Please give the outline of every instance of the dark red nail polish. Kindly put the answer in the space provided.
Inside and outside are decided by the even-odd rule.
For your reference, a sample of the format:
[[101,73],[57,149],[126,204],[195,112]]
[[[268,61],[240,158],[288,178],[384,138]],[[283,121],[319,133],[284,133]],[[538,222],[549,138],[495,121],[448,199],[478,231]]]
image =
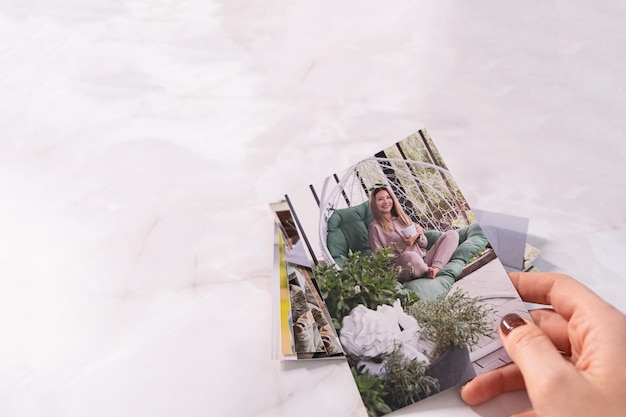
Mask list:
[[500,326],[502,331],[504,335],[508,335],[513,329],[521,326],[527,324],[519,315],[514,313],[511,313],[506,315],[502,318]]

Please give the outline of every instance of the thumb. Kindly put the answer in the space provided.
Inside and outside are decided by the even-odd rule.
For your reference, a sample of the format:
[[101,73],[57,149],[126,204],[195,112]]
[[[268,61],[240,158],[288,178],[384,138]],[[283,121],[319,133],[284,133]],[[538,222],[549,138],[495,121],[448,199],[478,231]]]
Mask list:
[[509,355],[519,368],[523,376],[527,390],[531,399],[548,394],[555,389],[555,382],[566,382],[577,373],[571,363],[564,358],[546,334],[537,326],[533,323],[523,319],[518,314],[506,314],[501,321],[500,332],[503,345]]

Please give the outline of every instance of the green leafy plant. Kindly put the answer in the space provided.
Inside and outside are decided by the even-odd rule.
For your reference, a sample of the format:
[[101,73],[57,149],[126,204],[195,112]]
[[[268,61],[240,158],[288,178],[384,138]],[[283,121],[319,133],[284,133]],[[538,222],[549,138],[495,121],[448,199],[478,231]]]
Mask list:
[[384,397],[387,393],[382,380],[376,377],[369,375],[369,371],[360,372],[353,368],[351,368],[352,374],[364,404],[367,410],[369,417],[377,417],[381,415],[387,414],[393,411],[389,406],[384,399]]
[[369,417],[376,417],[390,412],[425,398],[440,390],[438,382],[435,378],[427,375],[427,366],[424,362],[408,360],[397,350],[381,359],[384,364],[384,374],[380,376],[373,376],[363,367],[356,365],[357,357],[348,357],[353,376],[355,380]]
[[389,267],[389,255],[392,249],[383,249],[369,256],[363,256],[358,252],[350,254],[344,263],[343,268],[338,269],[333,265],[323,264],[317,267],[314,274],[330,315],[336,328],[341,329],[340,320],[359,304],[374,310],[380,305],[386,304],[391,305],[396,299],[400,299],[402,306],[409,306],[414,304],[420,299],[415,293],[403,289],[397,280],[402,269]]
[[478,342],[481,336],[490,336],[493,331],[493,324],[489,316],[493,310],[482,305],[478,299],[470,297],[464,292],[459,290],[447,295],[443,295],[432,301],[421,301],[405,308],[406,313],[414,317],[423,328],[422,336],[436,344],[435,355],[439,355],[452,346],[473,346]]
[[[464,291],[455,291],[447,296],[443,295],[434,300],[416,302],[404,309],[407,313],[415,318],[422,327],[422,337],[436,344],[432,359],[434,361],[454,346],[471,346],[476,344],[482,336],[490,336],[493,331],[493,325],[489,316],[493,310],[482,305],[478,299],[469,297]],[[357,372],[359,357],[348,357],[348,361],[355,375],[362,379],[367,378],[367,385],[363,380],[359,388],[370,416],[378,416],[381,410],[380,403],[381,399],[393,411],[418,401],[440,391],[439,381],[428,374],[428,367],[423,361],[409,360],[397,350],[392,353],[379,358],[383,364],[383,372],[378,376],[372,376],[366,373]],[[379,383],[374,382],[377,378]]]
[[438,381],[433,377],[426,375],[427,369],[427,365],[423,362],[415,360],[410,361],[396,350],[384,360],[384,375],[382,379],[386,392],[385,398],[392,408],[396,409],[418,401],[438,392],[440,388]]
[[[402,269],[389,267],[390,249],[383,249],[370,256],[363,256],[359,253],[350,253],[341,270],[332,265],[320,265],[313,272],[336,329],[341,330],[341,320],[350,313],[353,308],[360,304],[375,311],[379,305],[391,305],[399,298],[406,313],[414,317],[422,328],[422,337],[434,343],[433,361],[453,346],[471,346],[476,344],[482,335],[490,336],[494,327],[489,317],[491,310],[461,291],[441,296],[434,300],[423,301],[413,292],[402,288],[398,281]],[[440,390],[439,381],[428,374],[428,366],[423,362],[408,359],[397,350],[392,353],[377,358],[383,363],[383,371],[379,376],[372,375],[357,363],[363,358],[348,355],[347,359],[363,401],[370,417],[380,416],[420,400]]]

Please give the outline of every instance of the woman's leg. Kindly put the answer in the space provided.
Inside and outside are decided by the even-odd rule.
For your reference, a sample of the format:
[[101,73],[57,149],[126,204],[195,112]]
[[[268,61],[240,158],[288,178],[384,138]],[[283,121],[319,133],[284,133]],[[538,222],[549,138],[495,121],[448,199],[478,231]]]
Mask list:
[[399,281],[404,283],[417,278],[425,276],[426,273],[429,267],[419,253],[408,251],[401,254],[395,261],[393,265],[396,266],[406,267],[403,271],[399,278]]
[[425,263],[429,266],[426,276],[434,278],[442,267],[449,262],[453,253],[459,245],[459,236],[457,232],[453,230],[449,230],[442,234],[426,254],[424,258]]

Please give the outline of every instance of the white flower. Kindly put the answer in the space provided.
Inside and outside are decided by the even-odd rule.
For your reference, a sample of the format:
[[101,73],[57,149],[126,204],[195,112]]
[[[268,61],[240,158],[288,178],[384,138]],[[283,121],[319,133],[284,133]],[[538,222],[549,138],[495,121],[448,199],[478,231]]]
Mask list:
[[403,311],[399,300],[396,300],[393,306],[386,305],[378,306],[376,310],[369,309],[362,305],[355,307],[348,316],[343,318],[340,340],[346,352],[350,354],[364,359],[375,358],[391,353],[398,347],[403,355],[410,360],[420,360],[429,363],[428,357],[434,350],[434,344],[420,339],[421,328],[415,319]]

